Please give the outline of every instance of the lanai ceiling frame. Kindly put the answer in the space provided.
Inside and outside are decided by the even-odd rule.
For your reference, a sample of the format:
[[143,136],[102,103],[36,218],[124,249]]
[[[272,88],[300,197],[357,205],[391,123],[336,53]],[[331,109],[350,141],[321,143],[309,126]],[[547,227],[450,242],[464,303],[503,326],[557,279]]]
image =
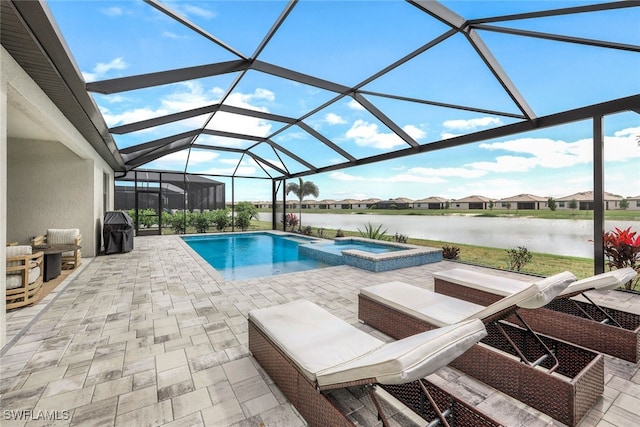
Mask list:
[[[449,29],[421,46],[355,85],[348,86],[259,60],[259,56],[297,5],[297,0],[289,1],[251,56],[247,56],[156,0],[143,0],[149,5],[231,53],[239,59],[234,60],[86,83],[90,92],[109,94],[176,83],[200,78],[232,74],[237,74],[218,103],[110,128],[112,134],[121,135],[203,115],[207,117],[202,126],[193,130],[121,149],[128,169],[139,167],[168,154],[192,148],[245,154],[256,161],[269,178],[285,179],[355,166],[483,140],[488,136],[502,136],[538,128],[539,118],[480,36],[480,31],[500,33],[635,52],[640,52],[640,47],[635,45],[498,26],[504,22],[640,6],[638,1],[614,2],[482,18],[465,19],[439,2],[423,0],[407,0],[409,4],[446,25]],[[457,34],[462,34],[517,108],[518,112],[502,111],[421,98],[409,97],[365,89],[368,84]],[[368,96],[392,99],[415,103],[488,114],[519,120],[515,123],[487,131],[474,132],[451,140],[433,140],[421,143],[415,140],[371,101]],[[359,157],[313,128],[305,120],[346,97],[352,98],[388,129],[405,142],[406,147],[376,155]],[[321,89],[335,95],[329,100],[297,117],[244,108],[225,104],[226,100],[250,70]],[[322,166],[278,144],[273,138],[294,126],[334,152],[345,161]],[[210,129],[206,127],[219,112],[223,112],[281,123],[282,127],[265,136],[261,136]],[[277,165],[252,151],[262,144],[268,145],[282,162],[282,153],[302,166],[302,170],[294,172],[284,163]],[[201,135],[207,135],[255,142],[246,148],[236,149],[197,142]],[[278,175],[270,173],[263,164]]]

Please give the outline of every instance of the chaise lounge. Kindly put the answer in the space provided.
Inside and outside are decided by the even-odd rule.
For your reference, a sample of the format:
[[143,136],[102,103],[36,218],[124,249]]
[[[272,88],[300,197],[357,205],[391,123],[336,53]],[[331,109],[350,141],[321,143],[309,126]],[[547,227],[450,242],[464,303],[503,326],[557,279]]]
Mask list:
[[[599,306],[584,292],[591,291],[602,291],[618,288],[634,278],[637,274],[633,268],[627,267],[592,276],[572,283],[552,301],[543,307],[533,310],[524,309],[519,311],[520,316],[537,332],[625,360],[636,363],[640,360],[640,315]],[[434,288],[436,292],[482,305],[489,305],[502,298],[527,286],[529,282],[488,274],[467,269],[458,268],[434,273]]]
[[545,305],[576,279],[571,273],[565,272],[537,282],[486,307],[401,282],[390,282],[361,289],[359,295],[359,318],[365,323],[396,339],[402,338],[464,320],[481,319],[485,324],[488,334],[480,343],[452,362],[451,366],[570,426],[575,426],[593,405],[604,390],[604,361],[602,355],[574,345],[536,333],[523,321],[524,328],[505,321],[509,316],[518,315],[519,308],[535,308]]
[[388,426],[389,422],[373,390],[377,384],[387,388],[388,392],[402,400],[417,402],[410,408],[426,419],[436,418],[446,426],[449,421],[458,426],[494,426],[499,424],[471,407],[452,397],[423,378],[448,364],[478,342],[487,332],[480,320],[472,320],[422,333],[397,341],[386,343],[353,326],[305,299],[293,302],[249,312],[249,350],[286,397],[311,426],[341,426],[354,425],[354,421],[337,405],[330,391],[350,387],[365,387],[384,425]]

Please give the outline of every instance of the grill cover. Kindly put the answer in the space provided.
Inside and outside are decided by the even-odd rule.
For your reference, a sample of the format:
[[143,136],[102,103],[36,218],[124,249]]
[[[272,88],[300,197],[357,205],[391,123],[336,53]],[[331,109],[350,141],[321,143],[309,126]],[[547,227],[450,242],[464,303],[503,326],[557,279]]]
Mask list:
[[133,232],[133,221],[127,213],[122,211],[110,211],[105,213],[103,229],[103,238],[105,250],[105,254],[119,253],[123,253],[131,251],[134,245]]

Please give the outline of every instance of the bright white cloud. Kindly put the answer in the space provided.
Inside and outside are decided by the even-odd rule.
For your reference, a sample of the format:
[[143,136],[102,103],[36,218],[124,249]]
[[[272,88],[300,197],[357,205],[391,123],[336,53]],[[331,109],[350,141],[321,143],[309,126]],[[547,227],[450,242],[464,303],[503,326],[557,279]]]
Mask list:
[[418,141],[425,137],[426,136],[426,132],[424,130],[413,125],[407,125],[403,127],[404,131],[415,140]]
[[123,10],[119,7],[115,7],[101,8],[100,10],[104,15],[111,16],[119,16],[123,14]]
[[465,120],[460,119],[458,120],[448,120],[443,123],[443,127],[449,129],[458,130],[462,130],[466,131],[496,125],[501,125],[502,121],[498,118],[490,117],[483,117],[481,118],[477,118]]
[[329,178],[334,180],[346,182],[356,182],[379,183],[409,183],[432,184],[445,182],[442,178],[435,176],[422,176],[418,174],[404,173],[389,176],[367,177],[360,176],[338,171],[330,174]]
[[497,173],[512,172],[525,172],[530,170],[539,165],[538,159],[533,157],[505,156],[499,156],[492,162],[473,162],[464,166],[466,166],[479,171],[493,172]]
[[122,57],[118,57],[107,63],[99,63],[93,68],[92,72],[82,72],[85,81],[89,82],[98,80],[102,78],[108,74],[112,70],[121,70],[125,69],[129,66]]
[[192,4],[184,4],[180,7],[187,16],[197,16],[203,18],[209,19],[213,18],[218,15],[214,12]]
[[324,119],[327,124],[334,125],[343,124],[348,123],[343,118],[336,114],[332,113],[327,113],[329,114],[326,114]]
[[354,99],[351,99],[347,104],[348,108],[359,111],[365,110],[365,108],[359,103]]
[[445,168],[433,168],[415,167],[409,169],[408,173],[415,175],[427,177],[444,177],[467,178],[477,178],[486,174],[486,171],[480,169],[460,168],[455,168],[451,167]]
[[188,37],[179,35],[170,31],[163,31],[162,33],[162,37],[172,39],[178,40],[181,39],[188,39],[186,38]]
[[365,122],[364,120],[356,120],[346,134],[346,137],[353,140],[358,146],[369,147],[386,150],[391,149],[397,146],[406,145],[404,141],[394,133],[381,133],[377,124]]

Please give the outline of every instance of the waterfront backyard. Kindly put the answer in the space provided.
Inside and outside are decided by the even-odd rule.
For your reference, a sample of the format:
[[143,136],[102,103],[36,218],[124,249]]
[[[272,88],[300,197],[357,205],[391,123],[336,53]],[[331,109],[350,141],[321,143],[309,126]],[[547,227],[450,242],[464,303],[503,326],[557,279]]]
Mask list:
[[[357,293],[361,287],[397,280],[432,289],[434,272],[455,267],[484,270],[480,267],[443,262],[379,273],[342,266],[240,281],[225,281],[220,274],[202,260],[177,236],[135,237],[135,246],[132,252],[88,259],[38,305],[8,313],[8,344],[3,348],[0,360],[0,406],[4,409],[3,425],[44,425],[37,420],[25,421],[24,414],[52,413],[59,418],[54,425],[113,425],[302,426],[306,424],[251,356],[247,347],[247,312],[253,309],[307,298],[348,322],[377,336],[381,334],[359,323],[357,317]],[[639,424],[640,373],[636,364],[605,356],[605,387],[603,395],[578,426],[622,426]],[[433,381],[508,426],[562,426],[559,422],[451,368],[444,368],[432,377]],[[363,425],[379,425],[368,400],[344,392],[337,399],[351,408],[353,418]],[[640,307],[634,294],[611,291],[597,299],[637,313]],[[392,406],[392,425],[414,425],[410,412]],[[491,271],[498,275],[515,276],[511,272]]]

